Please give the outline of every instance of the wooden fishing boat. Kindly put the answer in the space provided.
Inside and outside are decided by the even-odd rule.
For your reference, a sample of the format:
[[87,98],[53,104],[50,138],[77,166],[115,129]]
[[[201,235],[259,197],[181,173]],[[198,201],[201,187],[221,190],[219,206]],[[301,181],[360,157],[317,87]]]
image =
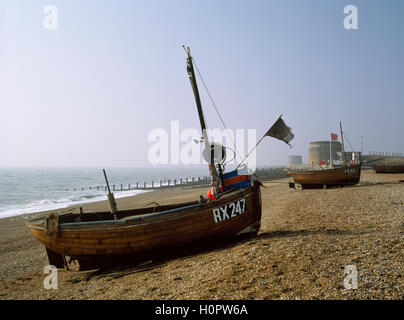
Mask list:
[[376,173],[404,173],[404,165],[385,164],[374,164],[370,166],[375,170]]
[[143,255],[157,251],[174,250],[178,246],[207,241],[223,240],[232,237],[249,234],[253,236],[257,234],[260,228],[261,212],[260,183],[255,181],[251,187],[236,190],[221,194],[216,200],[204,203],[192,202],[122,211],[117,211],[117,220],[114,219],[110,212],[84,213],[86,214],[73,213],[57,216],[51,216],[44,220],[32,220],[28,226],[32,234],[46,247],[50,263],[61,268],[65,262],[63,257],[68,256],[78,260],[99,259],[129,254],[136,255]]
[[357,163],[357,165],[337,167],[328,169],[307,171],[297,172],[292,172],[288,174],[293,177],[295,183],[300,184],[303,189],[314,188],[332,187],[341,186],[354,185],[358,183],[360,179],[361,165]]
[[315,170],[288,172],[289,175],[294,178],[294,183],[301,185],[302,189],[315,188],[323,188],[352,185],[358,184],[360,180],[361,168],[361,163],[353,164],[346,164],[344,146],[342,127],[342,125],[340,122],[342,145],[342,149],[343,165],[338,167],[322,168],[321,167]]
[[222,240],[244,235],[257,235],[260,228],[261,216],[261,206],[260,181],[251,182],[249,175],[239,175],[236,171],[229,175],[223,174],[221,162],[215,162],[213,144],[209,143],[193,66],[193,61],[188,47],[187,50],[187,69],[194,94],[201,126],[205,148],[210,148],[211,158],[209,165],[210,177],[212,182],[211,195],[210,199],[199,198],[192,202],[180,203],[172,205],[164,205],[123,211],[117,209],[113,196],[109,190],[111,212],[52,214],[41,220],[33,220],[28,223],[28,227],[31,232],[46,248],[50,264],[60,267],[66,265],[66,256],[80,261],[104,259],[112,260],[123,255],[153,256],[153,252],[175,252],[180,246],[211,242],[214,247]]

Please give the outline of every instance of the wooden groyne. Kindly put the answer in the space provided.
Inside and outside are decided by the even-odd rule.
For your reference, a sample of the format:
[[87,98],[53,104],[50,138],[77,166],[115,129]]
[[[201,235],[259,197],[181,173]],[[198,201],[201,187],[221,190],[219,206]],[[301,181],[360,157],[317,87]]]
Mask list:
[[252,174],[252,179],[257,179],[261,181],[269,181],[286,178],[289,177],[286,167],[280,167],[278,168],[257,168],[253,175]]
[[[111,191],[150,190],[158,190],[181,187],[183,188],[202,187],[204,186],[209,187],[211,183],[209,176],[200,177],[154,180],[148,182],[144,181],[121,184],[110,184]],[[282,167],[280,168],[258,168],[251,176],[251,180],[269,181],[288,177],[286,168]],[[99,185],[97,186],[67,188],[66,191],[85,191],[90,190],[107,191],[107,185]]]
[[[111,191],[119,191],[142,190],[158,190],[172,188],[183,187],[187,187],[210,186],[210,179],[207,175],[203,177],[182,178],[176,179],[154,180],[150,182],[145,181],[132,183],[118,184],[110,184]],[[88,190],[107,191],[107,185],[97,185],[99,186],[81,187],[75,187],[66,189],[66,191],[84,191]]]

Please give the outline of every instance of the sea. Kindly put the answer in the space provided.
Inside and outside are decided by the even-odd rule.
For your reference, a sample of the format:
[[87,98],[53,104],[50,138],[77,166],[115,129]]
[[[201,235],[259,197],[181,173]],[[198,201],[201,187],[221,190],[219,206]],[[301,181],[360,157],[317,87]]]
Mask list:
[[[65,208],[72,205],[104,200],[108,199],[105,189],[105,180],[102,168],[0,168],[0,218],[16,216],[23,214]],[[165,185],[169,180],[180,179],[203,177],[209,174],[207,167],[157,167],[135,168],[105,168],[111,189],[115,186],[114,197],[118,198],[130,196],[149,191],[141,190],[133,190],[137,182],[143,187],[145,181],[148,187],[154,181],[154,186],[158,186],[161,179]],[[120,191],[121,184],[127,189],[129,183],[132,190]]]

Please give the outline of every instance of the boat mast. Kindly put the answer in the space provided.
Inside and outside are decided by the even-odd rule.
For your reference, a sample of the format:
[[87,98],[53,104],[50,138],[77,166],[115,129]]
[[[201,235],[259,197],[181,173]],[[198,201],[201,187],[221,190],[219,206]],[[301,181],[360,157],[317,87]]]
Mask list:
[[341,134],[342,146],[342,150],[343,162],[344,167],[345,165],[345,154],[344,143],[343,134],[341,120],[340,122],[340,130]]
[[330,136],[330,143],[329,158],[330,158],[329,163],[330,167],[333,167],[332,160],[332,152],[331,145],[332,141]]
[[195,98],[197,108],[202,132],[202,138],[206,149],[211,150],[211,162],[208,164],[210,173],[211,183],[214,188],[213,189],[214,195],[217,195],[219,193],[218,180],[218,175],[215,167],[214,160],[214,154],[213,145],[211,146],[208,138],[206,124],[202,108],[201,101],[197,84],[196,80],[190,48],[183,46],[187,54],[187,71],[191,84]]

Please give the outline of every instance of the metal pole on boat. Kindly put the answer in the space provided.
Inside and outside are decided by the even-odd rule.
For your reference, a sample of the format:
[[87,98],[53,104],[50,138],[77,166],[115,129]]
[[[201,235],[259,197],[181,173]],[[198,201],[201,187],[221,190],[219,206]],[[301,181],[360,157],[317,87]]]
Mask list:
[[342,147],[343,164],[344,167],[345,165],[345,156],[344,143],[343,134],[341,120],[340,123],[340,129],[341,133]]
[[108,190],[108,198],[111,210],[111,212],[114,216],[114,219],[117,220],[117,208],[114,196],[110,189],[109,184],[106,173],[105,169],[103,169],[104,176],[106,181],[106,183]]
[[257,147],[260,143],[266,136],[266,133],[256,144],[251,150],[238,165],[235,170],[239,170],[238,169],[242,164],[250,155]]
[[331,136],[330,139],[330,163],[329,164],[331,168],[333,166],[332,159],[332,151],[331,147],[332,143],[331,142]]
[[[193,57],[192,59],[190,48],[183,46],[184,50],[186,51],[187,57],[187,71],[191,85],[194,95],[201,127],[203,141],[207,150],[212,149],[212,146],[210,145],[207,133],[207,128],[203,112],[202,107],[201,101],[195,75],[193,64]],[[214,163],[213,158],[211,158],[211,162],[208,165],[211,179],[211,183],[213,188],[213,194],[218,195],[220,191],[219,190],[218,175]]]

